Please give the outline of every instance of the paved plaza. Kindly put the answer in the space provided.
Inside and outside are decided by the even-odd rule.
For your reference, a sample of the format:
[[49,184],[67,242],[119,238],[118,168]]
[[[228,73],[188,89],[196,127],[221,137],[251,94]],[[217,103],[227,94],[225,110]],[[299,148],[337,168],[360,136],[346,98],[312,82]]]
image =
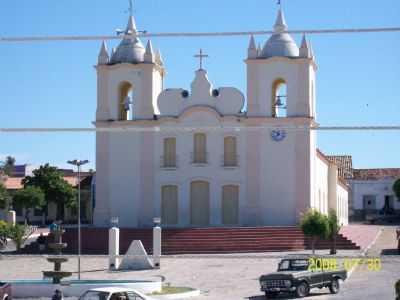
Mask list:
[[[224,300],[241,299],[263,299],[262,294],[259,290],[258,278],[262,274],[275,271],[279,260],[278,255],[283,255],[287,253],[272,253],[270,254],[232,255],[203,256],[199,255],[193,256],[186,256],[166,257],[162,259],[162,266],[160,270],[127,272],[110,272],[106,270],[107,262],[107,257],[101,256],[84,256],[82,260],[82,279],[155,279],[159,278],[175,286],[186,286],[201,289],[202,295],[196,299]],[[24,279],[42,279],[41,270],[52,270],[52,265],[41,256],[28,256],[20,257],[7,256],[0,259],[0,276],[3,280]],[[76,279],[77,262],[76,257],[70,257],[70,262],[63,264],[63,269],[73,271]],[[343,251],[341,255],[358,255],[356,251]],[[326,254],[327,250],[319,252]]]
[[[259,288],[258,278],[262,274],[275,271],[279,260],[279,256],[284,256],[288,253],[281,253],[253,254],[174,256],[163,257],[161,270],[120,272],[110,272],[106,269],[108,260],[106,256],[84,256],[82,260],[82,279],[159,279],[174,286],[184,286],[196,288],[201,290],[201,296],[194,298],[200,300],[233,300],[240,299],[261,300],[265,299]],[[344,283],[340,295],[330,295],[328,289],[314,290],[307,299],[339,299],[343,300],[374,299],[394,299],[394,282],[400,278],[400,256],[394,255],[382,255],[382,271],[368,271],[366,265],[358,267],[352,274],[351,278]],[[0,276],[1,280],[26,279],[42,279],[41,270],[51,270],[53,266],[47,262],[45,256],[2,256],[0,260]],[[382,253],[392,254],[395,247],[394,234],[394,227],[385,227],[375,244],[368,250],[368,255],[377,257]],[[72,277],[77,278],[77,257],[70,257],[70,261],[63,265],[63,269],[75,272]],[[355,257],[362,254],[358,251],[339,251],[339,256]],[[327,254],[329,250],[317,251],[317,254]],[[288,299],[285,295],[278,299]]]

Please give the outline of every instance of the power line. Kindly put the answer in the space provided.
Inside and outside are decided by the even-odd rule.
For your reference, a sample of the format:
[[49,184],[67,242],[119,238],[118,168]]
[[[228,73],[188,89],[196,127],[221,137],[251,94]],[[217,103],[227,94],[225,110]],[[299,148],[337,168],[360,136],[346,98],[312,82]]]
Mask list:
[[88,128],[0,128],[0,133],[77,133],[108,132],[191,132],[200,130],[203,131],[245,131],[276,130],[301,131],[307,130],[322,131],[400,131],[400,125],[386,126],[281,126],[277,125],[259,126],[218,126],[174,127],[170,126],[168,127],[150,126],[146,127],[132,126],[127,126],[119,125],[121,126],[110,127]]
[[[10,43],[33,42],[64,41],[85,41],[108,40],[133,39],[137,37],[150,37],[171,38],[184,37],[188,38],[199,37],[243,36],[258,35],[270,35],[274,33],[274,31],[243,31],[239,32],[182,32],[150,33],[146,32],[138,33],[135,35],[121,35],[117,36],[113,35],[94,35],[72,36],[36,36],[14,37],[0,37],[0,43]],[[293,30],[286,31],[286,33],[293,34],[335,34],[348,33],[346,34],[355,33],[372,33],[395,32],[400,32],[400,27],[383,27],[379,28],[358,28],[336,29],[315,29]]]

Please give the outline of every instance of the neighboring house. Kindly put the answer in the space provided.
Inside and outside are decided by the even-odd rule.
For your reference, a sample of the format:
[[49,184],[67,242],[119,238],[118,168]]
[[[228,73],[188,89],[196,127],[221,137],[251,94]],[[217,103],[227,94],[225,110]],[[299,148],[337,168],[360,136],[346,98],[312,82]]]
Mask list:
[[354,214],[354,220],[363,220],[367,214],[391,214],[395,213],[400,214],[400,203],[394,194],[393,189],[393,185],[396,179],[400,178],[400,168],[384,168],[380,169],[353,169],[353,178],[350,180],[352,189],[352,194]]
[[[150,40],[145,48],[139,38],[125,38],[110,55],[104,42],[99,53],[97,69],[98,95],[95,127],[100,130],[96,133],[96,202],[93,223],[97,226],[109,226],[111,218],[118,217],[120,227],[149,227],[153,225],[153,218],[160,217],[164,226],[179,227],[296,225],[304,212],[312,207],[326,214],[330,208],[336,209],[341,223],[347,224],[348,188],[340,178],[336,166],[317,150],[317,131],[308,129],[316,125],[316,62],[309,42],[303,37],[300,49],[288,33],[283,13],[280,9],[274,28],[274,32],[262,48],[257,49],[255,38],[251,37],[246,61],[247,73],[247,98],[235,87],[213,88],[201,61],[189,91],[184,89],[164,89],[165,66],[158,51],[154,51]],[[134,18],[130,17],[125,34],[137,33]],[[201,52],[198,56],[201,60],[206,56]],[[122,127],[127,130],[118,131]]]
[[11,172],[10,177],[22,177],[31,176],[33,171],[35,167],[31,165],[25,164],[23,165],[15,165],[12,171]]
[[[92,185],[91,181],[93,176],[86,172],[81,175],[81,220],[85,223],[92,223],[92,212],[93,208],[92,199]],[[54,203],[50,203],[47,208],[47,219],[41,210],[36,209],[32,210],[29,216],[30,223],[36,224],[47,223],[56,220],[56,206]],[[17,191],[24,188],[22,182],[25,177],[5,177],[3,183],[9,192],[11,196]],[[69,208],[65,207],[64,210],[64,218],[63,222],[66,223],[76,222],[76,215]],[[64,176],[64,180],[75,187],[78,185],[77,174],[72,172],[67,174],[70,176]],[[24,222],[26,213],[26,210],[20,207],[13,206],[13,208],[16,212],[18,222]],[[5,211],[0,211],[0,216],[6,216]]]

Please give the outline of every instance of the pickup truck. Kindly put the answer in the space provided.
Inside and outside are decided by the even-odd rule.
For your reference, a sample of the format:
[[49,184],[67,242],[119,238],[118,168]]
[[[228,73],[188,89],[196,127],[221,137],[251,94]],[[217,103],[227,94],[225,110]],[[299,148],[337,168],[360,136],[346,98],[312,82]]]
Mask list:
[[11,290],[11,285],[7,283],[1,282],[0,283],[0,300],[10,300],[12,299]]
[[274,298],[281,293],[288,293],[293,294],[300,299],[307,296],[312,288],[322,288],[327,287],[332,294],[337,294],[340,289],[340,285],[339,280],[346,280],[347,276],[347,271],[343,269],[337,269],[337,266],[324,269],[321,265],[323,258],[319,259],[315,257],[300,257],[296,258],[283,258],[279,264],[277,272],[272,273],[261,276],[259,280],[261,288],[261,291],[265,292],[266,298]]

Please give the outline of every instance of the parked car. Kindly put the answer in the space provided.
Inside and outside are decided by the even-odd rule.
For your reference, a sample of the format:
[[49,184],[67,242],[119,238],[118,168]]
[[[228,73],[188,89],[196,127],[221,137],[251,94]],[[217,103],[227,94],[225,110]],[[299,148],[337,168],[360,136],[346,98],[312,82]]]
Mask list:
[[10,284],[2,282],[0,282],[0,300],[10,300],[12,299],[11,286]]
[[318,265],[323,259],[312,258],[317,262],[317,265],[313,265],[313,260],[309,257],[298,257],[296,258],[283,258],[279,264],[277,272],[271,273],[266,275],[262,275],[259,280],[260,281],[261,291],[265,292],[266,298],[273,298],[282,293],[291,293],[300,298],[307,296],[312,288],[320,288],[328,287],[333,295],[339,293],[340,286],[339,279],[344,281],[347,277],[347,271],[343,269],[334,270],[336,269],[333,267],[324,269]]
[[122,288],[116,287],[105,287],[101,288],[92,289],[87,291],[81,296],[80,296],[79,300],[155,300],[133,289]]

